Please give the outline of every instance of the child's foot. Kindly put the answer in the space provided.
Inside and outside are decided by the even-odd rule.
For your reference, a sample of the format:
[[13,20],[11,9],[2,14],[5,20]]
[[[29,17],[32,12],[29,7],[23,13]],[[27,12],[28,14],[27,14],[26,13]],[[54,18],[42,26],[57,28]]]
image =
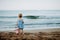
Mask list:
[[19,33],[18,30],[15,30],[15,32],[18,36]]
[[19,33],[15,34],[18,35],[19,35]]

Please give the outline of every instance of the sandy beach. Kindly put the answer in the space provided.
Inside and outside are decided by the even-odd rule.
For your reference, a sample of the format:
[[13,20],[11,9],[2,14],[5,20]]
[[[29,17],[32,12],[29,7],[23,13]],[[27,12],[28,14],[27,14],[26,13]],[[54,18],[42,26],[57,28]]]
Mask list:
[[24,30],[24,32],[34,33],[43,32],[51,32],[60,31],[60,28],[52,28],[48,29],[42,29],[30,30]]
[[20,34],[18,35],[14,32],[9,31],[8,33],[8,31],[2,32],[0,32],[0,40],[60,40],[60,28],[57,28],[53,29],[42,29],[30,30],[24,30],[24,34]]

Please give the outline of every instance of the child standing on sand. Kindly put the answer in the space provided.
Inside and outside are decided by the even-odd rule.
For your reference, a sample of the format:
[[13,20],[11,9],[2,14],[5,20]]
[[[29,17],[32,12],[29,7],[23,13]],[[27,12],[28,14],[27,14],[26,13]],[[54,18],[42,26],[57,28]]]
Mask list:
[[18,20],[17,24],[18,28],[17,30],[18,30],[17,34],[22,33],[23,34],[24,22],[22,18],[22,14],[20,13],[18,16]]

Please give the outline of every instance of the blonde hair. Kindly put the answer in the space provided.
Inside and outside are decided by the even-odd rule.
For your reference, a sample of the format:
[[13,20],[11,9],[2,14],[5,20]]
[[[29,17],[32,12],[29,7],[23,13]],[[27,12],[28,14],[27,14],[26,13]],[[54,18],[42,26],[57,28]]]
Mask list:
[[20,18],[22,18],[22,13],[21,13],[17,16]]

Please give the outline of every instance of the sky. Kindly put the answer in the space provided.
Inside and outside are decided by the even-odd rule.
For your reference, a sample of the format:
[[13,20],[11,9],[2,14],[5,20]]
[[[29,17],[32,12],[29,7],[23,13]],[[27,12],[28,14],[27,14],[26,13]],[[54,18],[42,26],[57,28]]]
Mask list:
[[60,10],[60,0],[0,0],[0,10]]

